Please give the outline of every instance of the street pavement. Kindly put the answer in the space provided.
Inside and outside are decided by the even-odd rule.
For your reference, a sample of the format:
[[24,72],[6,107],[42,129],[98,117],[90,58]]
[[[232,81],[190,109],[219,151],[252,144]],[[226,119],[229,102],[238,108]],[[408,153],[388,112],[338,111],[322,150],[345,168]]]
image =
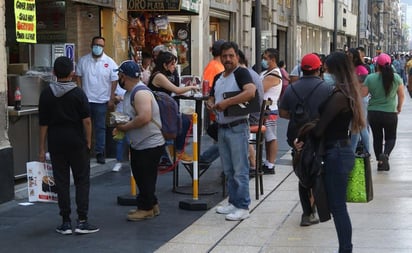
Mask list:
[[[301,211],[297,189],[297,179],[292,170],[290,153],[284,138],[287,121],[280,120],[278,132],[279,136],[279,154],[276,166],[276,175],[264,175],[264,194],[260,196],[259,201],[255,199],[254,180],[250,180],[250,190],[252,201],[250,208],[251,217],[241,222],[225,221],[224,216],[215,212],[215,206],[227,202],[222,193],[220,161],[216,161],[199,179],[200,190],[199,203],[209,203],[210,210],[191,211],[179,208],[179,202],[191,199],[191,178],[182,166],[179,166],[179,187],[174,192],[172,172],[159,175],[157,190],[161,211],[160,216],[149,220],[138,222],[126,222],[126,213],[132,206],[119,206],[116,199],[130,193],[130,170],[126,163],[120,172],[111,172],[114,161],[110,160],[104,165],[98,165],[92,159],[92,171],[89,222],[100,227],[99,233],[79,236],[72,235],[63,236],[53,231],[61,222],[56,204],[35,203],[29,206],[22,206],[27,200],[25,184],[16,185],[16,199],[0,205],[0,252],[124,252],[208,252],[236,252],[317,253],[336,252],[338,245],[333,220],[305,228],[299,226]],[[376,159],[372,161],[374,189],[374,199],[370,203],[362,204],[347,203],[352,221],[354,253],[412,252],[412,164],[409,160],[412,148],[412,100],[407,96],[403,112],[399,115],[398,136],[395,148],[390,158],[391,170],[387,172],[376,172]],[[204,135],[201,146],[211,145],[211,139]],[[76,210],[73,197],[72,209]]]

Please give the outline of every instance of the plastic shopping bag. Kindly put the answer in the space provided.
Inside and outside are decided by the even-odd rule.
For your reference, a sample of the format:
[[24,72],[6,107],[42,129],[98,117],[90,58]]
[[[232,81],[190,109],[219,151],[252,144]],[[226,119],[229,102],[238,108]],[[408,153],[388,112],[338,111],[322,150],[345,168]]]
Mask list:
[[28,193],[29,202],[48,202],[57,203],[57,196],[56,187],[53,175],[52,166],[50,163],[45,163],[34,161],[32,162],[27,162],[26,165],[27,171]]

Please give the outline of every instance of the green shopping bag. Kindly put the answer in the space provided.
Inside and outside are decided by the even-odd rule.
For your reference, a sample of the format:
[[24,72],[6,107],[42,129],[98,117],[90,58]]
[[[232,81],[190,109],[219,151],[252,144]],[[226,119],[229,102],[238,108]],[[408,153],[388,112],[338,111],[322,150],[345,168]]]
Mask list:
[[347,192],[347,202],[363,203],[367,203],[373,199],[373,189],[370,160],[370,154],[363,154],[355,157],[355,163],[353,169],[349,175],[348,181]]

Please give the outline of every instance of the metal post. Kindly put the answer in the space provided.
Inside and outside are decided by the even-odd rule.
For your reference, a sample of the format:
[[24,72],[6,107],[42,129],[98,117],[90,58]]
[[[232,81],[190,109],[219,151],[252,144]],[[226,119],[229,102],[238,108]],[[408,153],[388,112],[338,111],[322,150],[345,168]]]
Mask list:
[[255,52],[256,66],[256,72],[259,73],[261,72],[261,15],[261,1],[259,0],[255,0],[255,36],[256,48]]
[[359,47],[360,45],[360,14],[361,14],[360,10],[360,6],[361,0],[356,1],[358,2],[358,11],[357,15],[358,13],[357,18],[357,43],[356,47]]
[[337,25],[338,19],[337,21],[338,11],[338,0],[334,0],[334,24],[333,41],[333,51],[336,51],[337,47]]

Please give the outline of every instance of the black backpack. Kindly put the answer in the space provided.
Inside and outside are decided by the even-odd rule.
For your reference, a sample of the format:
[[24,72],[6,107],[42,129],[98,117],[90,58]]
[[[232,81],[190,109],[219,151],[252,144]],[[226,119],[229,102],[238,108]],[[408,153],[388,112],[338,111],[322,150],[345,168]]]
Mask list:
[[301,150],[296,152],[293,158],[293,168],[295,173],[299,180],[300,184],[304,187],[308,189],[312,187],[322,171],[323,163],[323,143],[322,139],[318,139],[314,137],[311,133],[312,129],[316,126],[317,120],[314,120],[303,125],[300,129],[297,136],[299,140],[305,142]]
[[293,148],[293,142],[297,136],[300,128],[305,124],[313,120],[312,115],[310,108],[307,104],[310,98],[313,93],[320,85],[324,81],[322,80],[311,90],[307,96],[302,98],[298,94],[294,88],[294,85],[291,85],[291,88],[295,95],[298,99],[298,101],[293,112],[290,116],[287,133],[288,144]]
[[158,127],[159,127],[165,139],[168,140],[175,139],[178,134],[180,133],[181,129],[181,115],[179,112],[179,108],[177,103],[171,96],[164,92],[158,91],[153,91],[145,85],[138,85],[140,86],[135,86],[131,92],[130,98],[130,102],[133,107],[134,105],[134,97],[137,91],[142,90],[148,90],[152,92],[156,100],[159,107],[159,111],[161,120],[161,125],[152,118],[152,122]]

